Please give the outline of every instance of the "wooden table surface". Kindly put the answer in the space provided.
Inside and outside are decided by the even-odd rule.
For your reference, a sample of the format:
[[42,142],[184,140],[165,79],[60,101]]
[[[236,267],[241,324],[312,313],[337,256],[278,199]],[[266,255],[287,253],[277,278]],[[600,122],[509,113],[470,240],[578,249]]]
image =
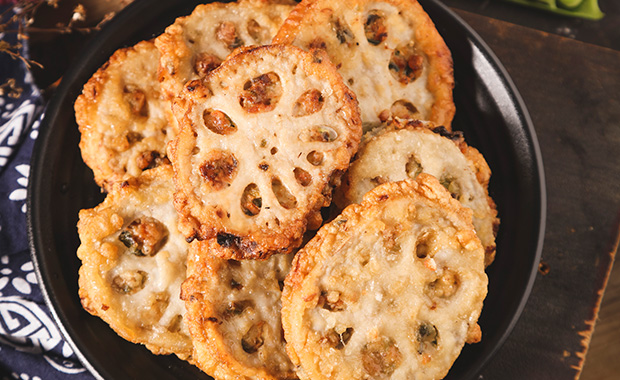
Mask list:
[[[481,374],[480,379],[567,379],[604,380],[620,379],[620,279],[620,268],[612,275],[604,298],[603,293],[618,245],[620,216],[620,52],[549,34],[472,13],[457,10],[458,14],[478,32],[500,59],[517,86],[531,115],[540,144],[546,176],[548,200],[546,230],[541,267],[525,310],[508,340]],[[48,68],[34,73],[37,82],[45,89],[76,54],[69,48],[84,42],[87,38],[58,35],[52,40],[34,37],[31,43],[33,55]],[[110,7],[99,11],[117,10],[126,2],[118,1],[106,2],[82,1],[104,4]],[[68,54],[50,54],[51,49],[64,49]],[[61,56],[68,62],[58,61]]]
[[546,175],[548,203],[546,230],[541,267],[528,303],[519,322],[508,340],[482,374],[483,379],[571,379],[579,377],[585,363],[582,380],[611,380],[620,378],[620,277],[619,271],[612,277],[599,315],[599,305],[618,246],[620,213],[620,52],[588,44],[458,10],[459,15],[475,29],[501,60],[517,86],[531,115],[540,143]]

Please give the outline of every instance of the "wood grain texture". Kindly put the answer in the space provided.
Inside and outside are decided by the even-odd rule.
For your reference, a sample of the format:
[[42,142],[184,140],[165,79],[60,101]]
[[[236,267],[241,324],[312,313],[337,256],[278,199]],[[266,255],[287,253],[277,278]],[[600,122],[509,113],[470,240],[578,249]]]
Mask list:
[[[619,232],[620,202],[620,88],[619,52],[560,37],[458,10],[459,15],[472,26],[491,47],[512,77],[529,110],[540,142],[547,182],[548,207],[546,230],[542,259],[543,268],[538,275],[530,298],[521,318],[509,339],[482,373],[483,379],[575,379],[580,375],[599,308],[601,298],[616,251]],[[614,335],[616,348],[620,341],[620,329],[609,326],[606,334]],[[618,378],[618,373],[613,374],[607,379]]]
[[620,346],[620,265],[614,265],[607,285],[590,344],[586,357],[585,364],[580,379],[583,380],[614,380],[620,378]]

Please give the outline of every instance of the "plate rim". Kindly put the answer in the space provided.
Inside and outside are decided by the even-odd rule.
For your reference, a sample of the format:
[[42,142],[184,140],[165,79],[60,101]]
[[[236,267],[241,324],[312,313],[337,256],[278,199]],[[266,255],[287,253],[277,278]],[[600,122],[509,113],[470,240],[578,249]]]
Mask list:
[[487,364],[501,348],[511,334],[522,315],[535,283],[543,250],[546,227],[547,209],[547,201],[546,180],[541,150],[535,127],[525,103],[517,87],[508,72],[492,49],[476,31],[455,12],[442,2],[438,0],[418,0],[426,11],[425,3],[431,3],[453,17],[466,32],[469,38],[479,49],[486,59],[500,75],[498,75],[507,88],[512,101],[516,104],[521,124],[525,126],[533,152],[533,166],[536,170],[537,175],[533,176],[537,180],[540,205],[539,210],[535,254],[533,258],[527,283],[523,291],[517,307],[508,325],[489,353],[479,366],[477,372],[481,372]]
[[[80,54],[67,69],[59,86],[45,108],[45,113],[39,128],[39,136],[35,142],[30,162],[31,174],[28,186],[27,205],[27,229],[30,254],[41,292],[53,319],[67,342],[71,347],[83,366],[97,379],[105,379],[96,365],[92,363],[93,359],[84,354],[80,339],[74,339],[71,329],[67,327],[68,321],[57,301],[56,289],[50,285],[51,280],[45,260],[45,243],[42,236],[34,231],[40,228],[36,205],[39,199],[35,189],[45,176],[43,163],[48,149],[47,142],[62,106],[72,96],[71,87],[80,76],[86,63],[97,57],[101,47],[111,35],[116,33],[116,29],[138,15],[146,9],[156,5],[160,8],[166,9],[171,7],[169,1],[159,2],[151,2],[147,0],[136,0],[121,11],[92,38]],[[452,19],[467,35],[467,39],[477,47],[498,74],[519,114],[519,124],[524,127],[524,131],[528,139],[527,144],[532,150],[532,168],[535,172],[532,176],[538,186],[537,190],[537,199],[540,203],[537,214],[538,223],[535,252],[533,256],[528,280],[522,292],[517,306],[506,328],[497,339],[488,354],[470,371],[472,376],[480,373],[508,339],[522,314],[533,288],[544,243],[547,211],[547,200],[546,185],[542,155],[534,126],[524,101],[507,71],[493,51],[471,26],[446,5],[437,0],[418,0],[426,12],[430,7],[436,12],[443,12]],[[109,57],[100,57],[104,61]]]

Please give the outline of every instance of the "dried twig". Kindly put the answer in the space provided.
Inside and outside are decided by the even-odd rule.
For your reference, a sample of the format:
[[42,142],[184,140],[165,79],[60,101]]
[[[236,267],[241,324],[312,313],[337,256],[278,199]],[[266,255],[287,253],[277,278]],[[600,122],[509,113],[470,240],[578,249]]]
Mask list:
[[[58,23],[56,26],[49,28],[34,27],[35,17],[37,12],[41,6],[46,5],[57,9],[60,0],[14,0],[12,6],[8,7],[5,11],[0,13],[0,33],[7,34],[16,34],[18,43],[13,44],[9,43],[4,39],[0,41],[0,53],[4,53],[9,55],[14,59],[18,59],[24,62],[29,69],[33,64],[42,68],[42,65],[32,60],[22,57],[19,51],[22,46],[21,41],[28,39],[28,33],[45,33],[68,34],[76,32],[83,33],[88,33],[100,30],[103,25],[115,16],[115,12],[107,13],[95,26],[89,27],[79,26],[79,23],[86,20],[87,11],[84,5],[78,4],[73,10],[71,18],[64,23]],[[1,88],[5,88],[8,83],[4,83]]]
[[22,88],[17,86],[16,84],[16,80],[13,78],[9,78],[2,84],[0,84],[0,96],[7,96],[13,98],[19,98],[21,95],[23,90]]

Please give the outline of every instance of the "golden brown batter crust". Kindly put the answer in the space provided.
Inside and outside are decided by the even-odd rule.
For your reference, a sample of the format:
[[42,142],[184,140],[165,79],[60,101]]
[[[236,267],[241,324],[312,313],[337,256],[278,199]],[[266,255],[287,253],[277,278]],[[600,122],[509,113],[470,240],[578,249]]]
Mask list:
[[178,95],[188,81],[201,78],[217,67],[234,49],[244,46],[268,44],[292,8],[294,3],[286,1],[260,0],[241,0],[236,2],[224,3],[217,2],[198,5],[190,15],[178,18],[154,41],[161,53],[160,70],[160,78],[163,91],[170,100]]
[[495,203],[488,194],[488,185],[491,174],[490,168],[480,152],[466,143],[461,132],[449,132],[428,122],[394,119],[385,123],[379,128],[365,134],[355,158],[343,179],[341,187],[335,190],[334,199],[341,209],[352,203],[359,203],[365,193],[379,184],[415,177],[422,172],[435,176],[450,192],[452,196],[465,206],[473,210],[473,223],[485,249],[485,261],[487,266],[493,262],[496,248],[495,238],[499,224]]
[[177,215],[172,204],[173,182],[171,165],[164,165],[144,172],[139,178],[112,187],[105,200],[95,208],[80,211],[78,228],[81,244],[77,252],[82,264],[79,271],[79,294],[83,307],[92,314],[98,316],[110,325],[121,337],[134,343],[143,344],[155,354],[175,354],[183,359],[191,360],[192,344],[184,318],[185,310],[180,297],[181,284],[185,278],[185,267],[188,245],[176,228]]
[[194,345],[194,359],[197,366],[216,379],[237,379],[241,378],[264,379],[296,379],[292,364],[286,354],[280,317],[281,301],[281,287],[286,275],[290,269],[291,255],[275,255],[266,260],[246,260],[240,261],[220,259],[213,256],[212,252],[219,249],[219,245],[214,241],[192,242],[188,260],[188,278],[183,285],[182,298],[186,301],[188,323]]
[[362,203],[349,206],[333,221],[323,226],[312,240],[298,252],[284,286],[282,317],[289,356],[298,369],[300,379],[363,379],[367,378],[416,379],[436,379],[444,377],[466,342],[474,342],[480,339],[480,330],[477,322],[487,290],[487,279],[484,269],[484,251],[471,223],[471,211],[460,205],[434,177],[421,173],[417,179],[383,184],[366,194]]
[[80,147],[84,161],[93,170],[96,183],[108,190],[115,183],[139,176],[142,171],[169,162],[166,156],[166,144],[174,135],[168,124],[170,113],[170,103],[162,99],[157,74],[159,54],[152,41],[143,41],[132,47],[120,49],[111,56],[107,63],[100,68],[84,86],[82,94],[76,99],[75,106],[76,119],[81,133]]
[[454,84],[451,53],[429,17],[416,0],[387,0],[375,1],[353,0],[336,1],[324,0],[303,0],[291,13],[272,42],[293,44],[305,48],[324,48],[347,83],[359,99],[365,131],[392,116],[432,121],[449,129],[455,110],[452,94]]
[[354,95],[342,82],[335,68],[321,51],[310,53],[289,45],[269,45],[245,49],[228,59],[202,81],[190,81],[174,104],[175,115],[182,129],[169,150],[175,170],[175,205],[180,215],[180,228],[186,237],[202,240],[214,238],[236,258],[265,258],[274,253],[286,253],[298,246],[310,220],[316,226],[320,208],[331,203],[331,187],[336,184],[356,150],[361,134],[358,106]]

